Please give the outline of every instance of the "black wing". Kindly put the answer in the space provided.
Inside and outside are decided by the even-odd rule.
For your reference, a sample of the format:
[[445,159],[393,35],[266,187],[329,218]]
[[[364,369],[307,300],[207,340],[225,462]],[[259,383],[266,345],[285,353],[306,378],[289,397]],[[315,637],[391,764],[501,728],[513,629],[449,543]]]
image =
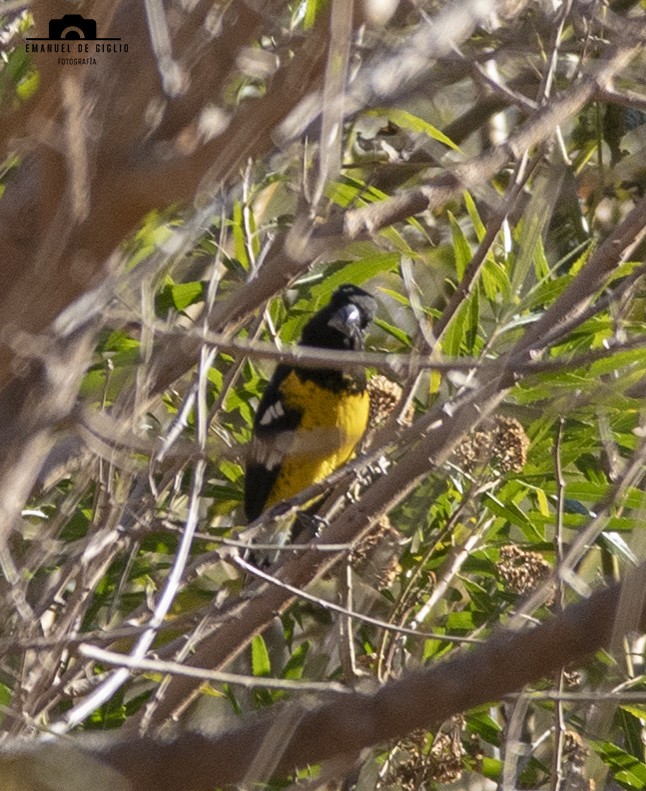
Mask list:
[[298,427],[301,417],[300,411],[286,408],[280,391],[280,385],[293,369],[282,365],[277,368],[262,397],[255,416],[253,431],[254,435],[246,467],[244,501],[245,514],[249,522],[253,521],[262,513],[280,471],[283,459],[290,445],[293,431]]

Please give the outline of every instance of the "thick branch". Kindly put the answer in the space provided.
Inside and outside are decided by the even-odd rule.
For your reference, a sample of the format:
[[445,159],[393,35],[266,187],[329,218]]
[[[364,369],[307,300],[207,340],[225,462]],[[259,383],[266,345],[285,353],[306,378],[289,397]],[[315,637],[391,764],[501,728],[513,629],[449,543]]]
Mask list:
[[[299,767],[321,762],[402,736],[417,728],[427,728],[454,714],[503,697],[545,677],[561,667],[581,660],[631,630],[646,628],[643,592],[646,587],[646,565],[641,566],[621,585],[598,591],[587,601],[568,607],[562,614],[534,628],[519,632],[500,632],[484,645],[462,653],[459,657],[388,683],[372,695],[357,693],[307,711],[294,712],[299,727],[281,744],[283,750],[275,765],[275,775],[284,775]],[[150,739],[118,741],[100,747],[84,741],[33,747],[9,745],[0,761],[0,777],[3,787],[10,787],[16,777],[32,791],[43,789],[37,779],[46,766],[70,764],[92,767],[92,757],[104,765],[94,768],[94,774],[116,768],[123,779],[112,778],[112,789],[131,787],[143,791],[198,791],[249,780],[248,769],[271,735],[277,719],[274,713],[214,738],[187,732],[170,743]],[[634,603],[628,623],[620,616],[621,600]],[[68,780],[62,775],[60,789]]]

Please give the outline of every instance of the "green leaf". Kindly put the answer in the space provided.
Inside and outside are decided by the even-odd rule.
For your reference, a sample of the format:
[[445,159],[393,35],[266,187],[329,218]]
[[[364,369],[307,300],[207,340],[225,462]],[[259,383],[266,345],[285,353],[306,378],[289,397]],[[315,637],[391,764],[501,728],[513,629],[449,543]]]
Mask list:
[[510,523],[519,527],[530,541],[543,541],[544,537],[529,520],[526,515],[515,503],[511,502],[505,504],[491,493],[486,493],[483,497],[483,504],[487,506],[494,514],[508,520]]
[[389,197],[386,193],[374,187],[368,185],[360,179],[347,176],[342,176],[334,182],[329,183],[326,187],[325,192],[328,198],[342,207],[345,208],[354,203],[362,205],[383,200]]
[[26,101],[32,97],[36,92],[40,84],[40,74],[36,71],[30,71],[18,84],[16,90],[19,97],[22,101]]
[[600,538],[610,551],[614,555],[633,566],[639,565],[639,559],[619,533],[612,531],[604,531]]
[[454,612],[449,613],[446,618],[446,628],[450,631],[468,631],[478,627],[483,621],[483,615],[482,613],[465,610],[466,611]]
[[502,729],[500,725],[491,716],[487,710],[482,709],[467,713],[466,724],[467,731],[471,734],[476,734],[483,738],[486,742],[495,746],[499,746]]
[[380,115],[387,116],[392,122],[405,129],[418,133],[425,134],[449,147],[453,150],[460,151],[459,147],[448,137],[433,125],[414,115],[404,110],[393,108],[380,109],[378,108],[369,111],[368,115]]
[[293,652],[285,665],[283,672],[283,677],[287,679],[298,679],[302,678],[306,659],[309,653],[310,645],[310,641],[305,641],[298,646]]
[[469,244],[458,222],[452,213],[449,210],[448,214],[451,230],[457,277],[461,280],[468,265],[472,257],[472,252]]
[[411,348],[412,344],[410,336],[402,329],[380,319],[375,319],[374,324],[391,336],[407,348]]
[[589,375],[596,378],[609,374],[615,374],[620,368],[634,364],[642,366],[646,355],[646,350],[642,348],[632,350],[620,351],[604,359],[593,362],[589,369]]
[[646,789],[646,765],[635,757],[612,743],[601,741],[590,741],[590,746],[612,770],[617,781],[627,789]]
[[200,281],[195,282],[181,283],[177,284],[171,283],[164,285],[157,295],[155,301],[156,313],[164,318],[170,309],[174,309],[179,312],[184,311],[188,306],[204,300],[205,284]]
[[474,357],[476,350],[476,346],[478,338],[479,314],[479,302],[478,291],[477,288],[468,300],[468,307],[465,325],[465,353]]
[[13,692],[9,687],[2,683],[0,683],[0,725],[3,721],[6,713],[13,697]]
[[470,315],[469,299],[462,302],[449,324],[444,334],[442,342],[442,346],[444,353],[447,357],[458,357],[466,337],[466,330]]
[[312,28],[318,15],[325,4],[323,0],[303,0],[300,10],[302,14],[303,24],[304,29],[308,30]]
[[635,715],[627,709],[623,707],[619,707],[616,714],[617,721],[624,735],[625,741],[622,742],[631,754],[643,762],[644,760],[644,746],[642,740],[642,732],[643,728],[641,718]]
[[499,297],[506,301],[511,300],[511,285],[505,268],[492,257],[494,256],[488,255],[481,269],[481,279],[486,298],[493,303],[497,303]]
[[[608,485],[600,484],[589,481],[573,481],[567,483],[566,491],[569,498],[581,501],[584,503],[594,504],[603,498],[607,493],[608,489]],[[633,487],[623,492],[621,500],[624,505],[632,509],[638,510],[642,508],[646,505],[646,494]],[[546,480],[543,489],[549,494],[557,494],[557,482]]]
[[463,192],[466,207],[478,240],[480,243],[486,234],[486,228],[481,219],[477,210],[476,204],[471,195],[468,191]]
[[239,201],[235,201],[233,208],[233,215],[231,224],[234,243],[234,253],[235,257],[247,272],[250,267],[250,263],[245,242],[245,238],[243,210],[243,204]]
[[503,765],[499,759],[492,758],[485,756],[481,759],[481,771],[484,776],[485,777],[495,782],[499,781],[502,773]]
[[631,713],[635,717],[641,720],[646,721],[646,706],[642,706],[635,704],[622,704],[620,708]]
[[572,277],[578,274],[581,269],[587,261],[595,248],[597,244],[593,243],[588,245],[584,252],[575,260],[571,266],[568,274]]
[[261,635],[256,635],[253,639],[251,644],[252,658],[252,674],[257,677],[266,677],[271,675],[271,665],[269,656],[265,642]]
[[387,295],[392,299],[402,305],[406,307],[410,307],[410,301],[408,297],[400,292],[395,290],[382,287],[380,287],[379,291]]
[[243,470],[240,464],[224,459],[219,464],[220,472],[230,481],[235,483],[243,477]]
[[539,284],[527,295],[522,304],[523,310],[532,311],[539,310],[552,303],[564,290],[572,281],[571,275],[564,275],[564,276],[547,279]]
[[[423,661],[427,662],[431,659],[435,661],[451,651],[453,644],[450,642],[443,641],[440,639],[429,639],[424,642],[423,655]],[[438,633],[442,633],[442,628],[438,627],[434,629]]]
[[535,185],[529,205],[525,211],[519,228],[518,251],[515,262],[511,281],[514,293],[520,294],[527,290],[526,286],[532,262],[539,281],[549,270],[545,257],[543,246],[542,235],[552,215],[561,179],[546,178]]
[[546,278],[550,275],[550,266],[545,253],[545,250],[542,238],[538,238],[533,259],[536,278],[540,281]]
[[358,260],[345,264],[333,272],[327,273],[320,283],[312,287],[311,296],[316,305],[316,309],[327,302],[336,288],[344,283],[351,283],[361,286],[367,281],[381,274],[396,271],[399,264],[399,254],[394,252],[380,252],[364,256]]

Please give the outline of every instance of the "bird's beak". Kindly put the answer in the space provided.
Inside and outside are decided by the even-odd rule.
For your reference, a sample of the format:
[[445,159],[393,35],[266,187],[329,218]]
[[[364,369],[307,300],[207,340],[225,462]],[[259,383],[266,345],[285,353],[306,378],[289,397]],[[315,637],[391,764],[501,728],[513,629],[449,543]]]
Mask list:
[[328,322],[329,326],[346,336],[350,336],[360,334],[362,327],[362,323],[361,314],[358,308],[352,304],[346,304],[334,312]]

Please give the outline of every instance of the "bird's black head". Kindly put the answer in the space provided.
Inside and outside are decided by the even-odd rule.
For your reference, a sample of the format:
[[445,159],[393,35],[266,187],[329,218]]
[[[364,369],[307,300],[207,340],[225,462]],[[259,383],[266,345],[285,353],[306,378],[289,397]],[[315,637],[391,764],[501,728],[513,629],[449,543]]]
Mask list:
[[335,290],[328,305],[315,314],[306,325],[302,333],[301,344],[314,347],[335,349],[360,350],[363,346],[363,333],[376,314],[377,304],[371,294],[353,284],[345,284]]

